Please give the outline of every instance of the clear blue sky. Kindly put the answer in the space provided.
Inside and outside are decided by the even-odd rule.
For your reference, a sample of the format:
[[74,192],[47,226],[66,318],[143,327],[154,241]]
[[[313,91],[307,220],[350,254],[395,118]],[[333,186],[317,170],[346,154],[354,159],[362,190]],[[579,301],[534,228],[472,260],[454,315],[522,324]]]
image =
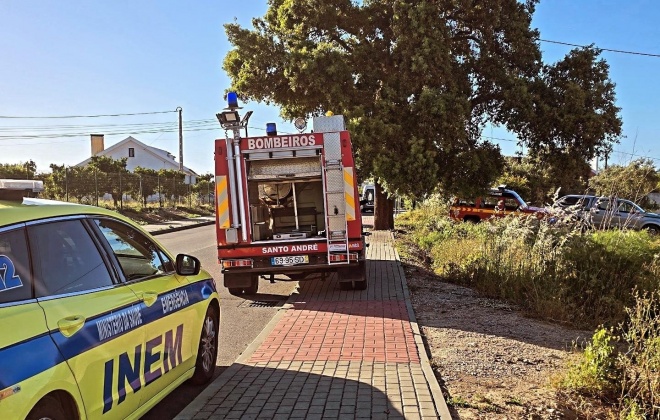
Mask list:
[[[101,1],[2,0],[0,6],[0,116],[64,116],[173,111],[181,105],[184,118],[184,164],[199,173],[213,172],[213,140],[224,135],[215,121],[215,113],[225,106],[222,96],[230,81],[220,66],[229,46],[222,25],[235,19],[245,27],[253,17],[263,16],[267,7],[266,0],[218,1],[125,0]],[[104,133],[106,148],[131,134],[148,145],[164,149],[178,157],[177,113],[82,119],[0,119],[0,163],[37,162],[38,171],[47,171],[50,163],[74,165],[90,157],[89,133]],[[533,23],[545,39],[584,45],[594,43],[597,47],[660,54],[660,4],[653,0],[604,1],[544,0],[538,7]],[[617,105],[621,107],[625,135],[609,162],[628,163],[634,154],[654,157],[660,167],[660,153],[656,140],[660,127],[660,87],[657,81],[660,75],[660,58],[605,52],[603,56],[611,66],[611,78],[616,83]],[[278,117],[278,109],[248,102],[244,110],[255,110],[249,124],[251,134],[263,134],[266,122],[277,122],[280,132],[294,132],[293,128]],[[545,62],[553,62],[566,55],[570,47],[541,42]],[[483,135],[512,140],[512,135],[499,128],[487,128]],[[514,141],[496,140],[505,154],[513,154],[517,148]],[[160,131],[165,126],[172,131],[149,133],[143,131]],[[83,134],[76,137],[60,137],[64,134]]]

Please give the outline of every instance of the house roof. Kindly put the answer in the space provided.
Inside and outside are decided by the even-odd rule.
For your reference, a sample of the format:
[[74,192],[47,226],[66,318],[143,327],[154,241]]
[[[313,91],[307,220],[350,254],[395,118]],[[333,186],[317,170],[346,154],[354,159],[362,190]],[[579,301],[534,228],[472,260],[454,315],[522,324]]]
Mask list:
[[[137,148],[139,148],[149,153],[166,162],[170,162],[178,169],[178,163],[173,155],[169,152],[165,150],[149,146],[131,136],[128,137],[98,153],[99,156],[105,156],[110,154],[117,150],[120,150],[128,144],[131,143]],[[197,173],[184,165],[183,169],[185,173],[197,176]],[[91,157],[76,165],[74,166],[85,166],[91,162]]]

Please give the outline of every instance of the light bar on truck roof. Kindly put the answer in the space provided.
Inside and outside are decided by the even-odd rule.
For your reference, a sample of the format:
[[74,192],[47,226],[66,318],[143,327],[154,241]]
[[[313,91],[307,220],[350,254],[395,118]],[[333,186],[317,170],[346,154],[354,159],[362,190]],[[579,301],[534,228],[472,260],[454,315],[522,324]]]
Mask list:
[[9,179],[0,179],[0,190],[19,191],[42,192],[44,188],[43,187],[43,181],[37,180],[31,180]]
[[24,197],[34,197],[40,192],[44,190],[43,185],[43,181],[33,180],[11,179],[0,179],[0,200],[16,201],[20,201],[24,199]]

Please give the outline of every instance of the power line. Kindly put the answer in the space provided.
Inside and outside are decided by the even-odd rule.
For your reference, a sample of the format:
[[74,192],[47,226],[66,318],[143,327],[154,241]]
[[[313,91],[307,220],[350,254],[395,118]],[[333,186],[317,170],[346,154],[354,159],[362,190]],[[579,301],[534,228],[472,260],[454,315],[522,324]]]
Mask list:
[[656,54],[639,52],[623,50],[612,49],[597,47],[576,44],[559,41],[547,40],[538,38],[538,41],[568,46],[578,47],[585,48],[594,48],[599,50],[618,53],[636,55],[646,56],[653,57],[660,57],[660,54]]
[[162,114],[171,113],[175,113],[178,111],[175,110],[171,111],[159,111],[153,112],[131,113],[109,114],[87,115],[58,116],[4,116],[0,115],[0,119],[58,119],[81,118],[86,118],[109,117],[128,116],[145,115]]

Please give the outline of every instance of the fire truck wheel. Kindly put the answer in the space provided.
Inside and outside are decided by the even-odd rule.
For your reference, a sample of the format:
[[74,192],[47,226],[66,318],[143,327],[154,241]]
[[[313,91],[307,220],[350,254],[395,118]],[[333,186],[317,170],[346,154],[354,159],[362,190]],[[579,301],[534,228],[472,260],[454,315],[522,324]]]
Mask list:
[[344,281],[346,282],[340,282],[339,284],[340,290],[352,290],[353,288],[353,282],[349,281]]
[[353,286],[354,290],[366,290],[368,286],[368,283],[366,279],[359,281],[355,281]]
[[251,278],[251,283],[249,287],[243,289],[245,294],[252,295],[257,293],[259,284],[258,279],[259,277],[255,275],[254,274]]
[[353,286],[354,290],[366,290],[368,286],[366,268],[366,262],[364,261],[360,261],[360,264],[359,269],[361,273],[361,280],[357,281],[354,282]]

